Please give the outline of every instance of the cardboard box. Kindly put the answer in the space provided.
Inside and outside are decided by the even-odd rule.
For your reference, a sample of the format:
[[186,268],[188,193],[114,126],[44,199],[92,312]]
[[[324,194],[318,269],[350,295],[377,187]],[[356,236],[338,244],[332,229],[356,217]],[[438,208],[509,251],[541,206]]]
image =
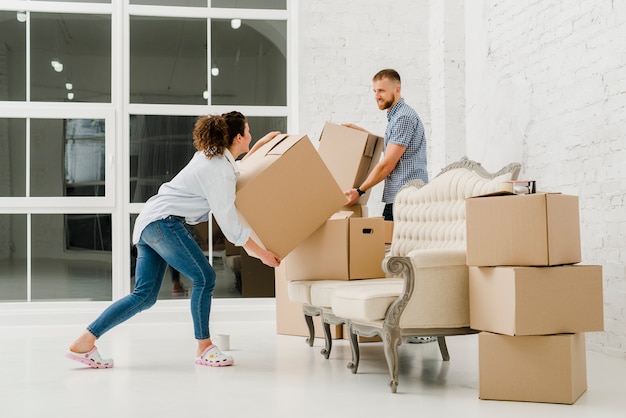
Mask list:
[[471,266],[499,266],[506,265],[539,266],[570,264],[581,262],[581,253],[578,196],[540,193],[536,194],[480,197],[466,199],[466,223],[467,263]]
[[384,221],[385,231],[385,244],[391,244],[393,237],[393,221]]
[[470,328],[508,335],[543,335],[548,334],[599,331],[604,330],[603,310],[602,265],[568,265],[549,267],[469,267],[469,278]]
[[254,233],[253,237],[259,240],[261,245],[283,258],[303,240],[316,230],[334,213],[345,204],[346,199],[342,191],[306,135],[279,135],[252,154],[239,165],[240,175],[237,182],[236,207]]
[[[384,138],[359,130],[330,122],[326,122],[322,131],[318,148],[318,152],[343,191],[360,186],[378,162],[383,150]],[[358,202],[365,205],[371,193],[365,193]]]
[[540,402],[572,404],[587,390],[585,339],[584,334],[562,334],[547,336],[531,336],[513,337],[482,332],[479,336],[479,399]]
[[[301,303],[290,301],[288,294],[286,272],[283,263],[275,269],[275,288],[276,310],[276,328],[277,334],[309,337],[309,332],[305,320]],[[313,317],[315,332],[315,338],[325,338],[322,323],[320,317]],[[330,325],[332,339],[341,339],[343,336],[343,325]]]
[[348,280],[385,277],[381,264],[385,254],[385,234],[384,221],[381,217],[373,218],[364,218],[354,217],[352,212],[339,212],[334,215],[322,226],[291,252],[282,262],[289,280]]

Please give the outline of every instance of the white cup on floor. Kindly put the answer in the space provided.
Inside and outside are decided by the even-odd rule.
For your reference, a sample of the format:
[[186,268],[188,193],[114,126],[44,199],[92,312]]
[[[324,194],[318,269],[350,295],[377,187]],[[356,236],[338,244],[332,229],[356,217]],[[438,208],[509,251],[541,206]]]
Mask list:
[[217,334],[216,336],[212,338],[213,343],[219,348],[223,351],[229,351],[230,349],[230,336],[227,334]]

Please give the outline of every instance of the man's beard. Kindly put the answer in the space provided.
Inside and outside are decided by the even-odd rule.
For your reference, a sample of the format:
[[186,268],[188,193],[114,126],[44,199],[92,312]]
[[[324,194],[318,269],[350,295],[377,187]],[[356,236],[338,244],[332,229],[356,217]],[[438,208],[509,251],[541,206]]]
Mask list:
[[386,100],[388,101],[379,102],[378,105],[380,110],[385,110],[390,109],[393,103],[393,100]]

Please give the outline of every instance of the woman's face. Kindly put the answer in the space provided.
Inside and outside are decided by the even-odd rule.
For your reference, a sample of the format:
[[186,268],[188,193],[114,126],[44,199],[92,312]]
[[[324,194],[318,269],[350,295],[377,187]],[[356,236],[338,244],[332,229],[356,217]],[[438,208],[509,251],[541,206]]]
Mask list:
[[252,138],[250,132],[249,124],[246,121],[245,125],[244,134],[242,137],[242,147],[246,148],[245,149],[244,153],[245,152],[249,151],[250,143]]

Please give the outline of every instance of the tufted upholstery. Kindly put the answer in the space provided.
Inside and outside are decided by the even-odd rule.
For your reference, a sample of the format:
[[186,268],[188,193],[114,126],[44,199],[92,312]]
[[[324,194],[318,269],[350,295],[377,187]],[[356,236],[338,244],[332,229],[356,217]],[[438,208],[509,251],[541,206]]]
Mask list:
[[513,173],[506,173],[491,179],[487,179],[477,172],[464,169],[455,169],[443,173],[436,177],[425,188],[423,182],[419,180],[408,183],[399,192],[394,202],[394,233],[391,249],[391,255],[398,256],[407,256],[412,250],[433,248],[440,249],[448,248],[465,249],[465,199],[471,197],[499,191],[502,183],[511,180]]

